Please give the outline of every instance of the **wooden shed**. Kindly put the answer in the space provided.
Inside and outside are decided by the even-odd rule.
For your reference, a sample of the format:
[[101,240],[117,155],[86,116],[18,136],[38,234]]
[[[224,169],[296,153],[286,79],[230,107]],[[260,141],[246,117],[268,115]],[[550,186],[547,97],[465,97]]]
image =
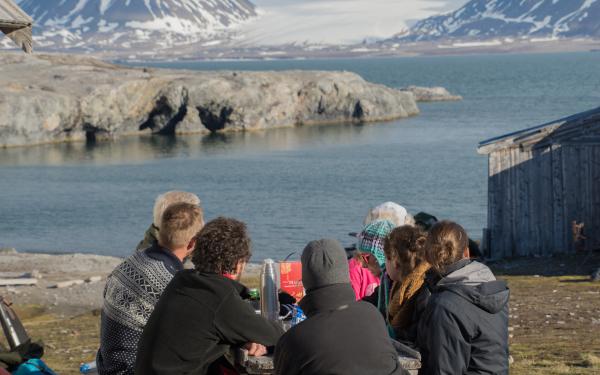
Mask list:
[[11,39],[21,48],[28,53],[32,53],[32,30],[33,20],[17,5],[11,0],[0,0],[0,31],[7,35]]
[[488,155],[489,161],[488,198],[488,225],[484,232],[484,253],[492,259],[520,256],[543,255],[600,249],[600,107],[595,109],[545,124],[485,141],[479,144],[478,153]]

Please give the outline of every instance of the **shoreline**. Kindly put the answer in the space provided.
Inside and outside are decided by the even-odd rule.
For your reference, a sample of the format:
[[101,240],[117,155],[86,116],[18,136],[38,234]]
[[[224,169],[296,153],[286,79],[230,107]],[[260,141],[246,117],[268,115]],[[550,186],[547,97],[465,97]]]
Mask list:
[[[28,274],[37,281],[35,285],[7,286],[0,286],[0,295],[7,297],[17,306],[29,305],[42,307],[48,313],[67,318],[97,310],[102,307],[103,294],[106,278],[125,258],[95,254],[69,253],[62,254],[35,252],[18,252],[14,249],[0,249],[0,278],[9,279],[6,275]],[[260,263],[254,262],[248,264],[242,280],[251,285],[256,282],[256,278],[260,271]],[[186,263],[186,267],[191,267],[191,263]]]
[[[102,305],[103,293],[106,278],[125,258],[103,255],[75,253],[58,254],[19,252],[13,249],[0,249],[0,278],[9,278],[1,275],[28,274],[37,279],[37,284],[29,286],[0,286],[0,294],[9,298],[18,306],[29,305],[42,307],[49,313],[62,317],[71,317],[100,309]],[[497,273],[508,275],[527,275],[539,277],[567,275],[574,272],[581,275],[590,275],[594,268],[593,265],[580,265],[576,254],[569,255],[557,255],[546,258],[549,264],[558,263],[553,266],[544,266],[539,258],[532,257],[498,260],[487,262]],[[256,261],[248,264],[242,278],[242,282],[249,287],[256,287],[261,262]],[[194,267],[188,261],[186,268]],[[600,259],[600,253],[596,256]],[[61,287],[55,287],[60,283]]]

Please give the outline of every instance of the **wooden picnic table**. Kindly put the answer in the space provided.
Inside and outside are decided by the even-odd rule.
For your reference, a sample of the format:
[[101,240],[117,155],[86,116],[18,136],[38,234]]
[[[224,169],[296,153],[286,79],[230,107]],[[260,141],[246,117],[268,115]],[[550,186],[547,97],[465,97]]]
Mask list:
[[[235,364],[249,375],[265,375],[274,374],[274,364],[272,355],[257,357],[249,356],[247,350],[236,348],[238,349],[233,349],[229,355]],[[403,353],[399,353],[398,360],[402,368],[406,370],[412,375],[417,375],[421,365],[420,359]]]

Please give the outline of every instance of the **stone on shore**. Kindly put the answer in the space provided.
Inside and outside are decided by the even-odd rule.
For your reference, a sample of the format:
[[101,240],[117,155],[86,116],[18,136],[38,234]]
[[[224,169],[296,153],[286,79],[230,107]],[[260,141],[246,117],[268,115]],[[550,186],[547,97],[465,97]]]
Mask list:
[[357,74],[346,72],[297,71],[275,72],[235,72],[231,71],[209,72],[136,68],[113,65],[90,58],[72,55],[26,55],[6,53],[0,56],[0,147],[27,145],[54,142],[117,137],[121,135],[142,134],[208,133],[212,132],[254,130],[314,124],[384,121],[416,115],[419,111],[413,94],[367,82]]
[[591,281],[596,282],[600,282],[600,268],[599,268],[593,272],[591,276]]
[[463,98],[459,95],[455,95],[451,94],[448,90],[442,87],[429,87],[409,86],[400,90],[407,92],[412,92],[415,96],[416,102],[428,102],[451,101],[461,101]]

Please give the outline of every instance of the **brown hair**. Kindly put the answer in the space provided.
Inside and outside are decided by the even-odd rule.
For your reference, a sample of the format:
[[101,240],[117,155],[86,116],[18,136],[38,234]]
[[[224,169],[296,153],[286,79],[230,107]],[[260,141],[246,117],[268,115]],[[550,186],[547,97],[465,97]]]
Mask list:
[[173,249],[188,245],[189,243],[197,234],[201,230],[204,223],[202,209],[196,205],[187,203],[176,203],[168,207],[163,214],[161,220],[161,227],[159,230],[158,237],[160,245],[172,250]]
[[442,221],[437,223],[430,229],[428,238],[425,247],[425,258],[438,273],[443,273],[446,267],[462,259],[465,250],[468,246],[469,242],[467,234],[463,227],[456,223],[449,221]]
[[248,261],[251,256],[251,242],[247,232],[246,226],[243,222],[230,218],[220,217],[208,222],[196,238],[196,245],[191,258],[196,270],[203,272],[222,274],[235,272],[237,266],[240,261]]
[[394,228],[386,238],[384,244],[384,251],[387,259],[395,262],[399,269],[402,277],[406,277],[423,261],[424,249],[424,245],[426,241],[426,233],[419,228],[408,225]]

